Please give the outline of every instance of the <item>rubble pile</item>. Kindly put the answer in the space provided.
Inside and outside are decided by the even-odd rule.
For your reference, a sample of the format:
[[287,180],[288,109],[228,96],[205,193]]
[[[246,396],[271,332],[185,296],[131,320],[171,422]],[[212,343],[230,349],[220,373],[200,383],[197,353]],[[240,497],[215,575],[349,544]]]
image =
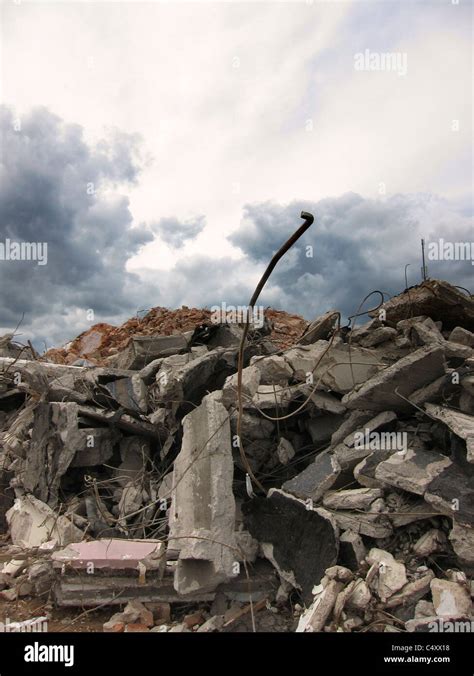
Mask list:
[[[180,333],[193,332],[198,325],[211,324],[212,312],[208,309],[198,309],[184,306],[176,311],[160,307],[153,308],[145,314],[139,313],[118,327],[103,323],[96,324],[62,348],[51,348],[45,355],[48,360],[57,363],[83,365],[85,361],[95,365],[114,365],[116,355],[125,349],[134,337],[155,335],[166,336]],[[270,337],[275,345],[282,348],[292,345],[304,332],[307,322],[300,316],[268,308],[265,312],[266,320],[270,323],[271,333]]]
[[474,558],[474,299],[444,281],[430,280],[382,304],[365,324],[342,327],[335,309],[298,328],[292,344],[284,348],[274,340],[275,329],[268,311],[263,326],[251,326],[244,353],[239,426],[238,353],[243,325],[212,322],[191,310],[181,332],[157,331],[131,321],[119,329],[94,328],[64,349],[38,359],[33,350],[18,350],[9,335],[0,340],[0,517],[7,535],[1,553],[0,597],[5,601],[38,595],[62,607],[114,607],[103,631],[387,631],[442,631],[447,622],[472,622]]

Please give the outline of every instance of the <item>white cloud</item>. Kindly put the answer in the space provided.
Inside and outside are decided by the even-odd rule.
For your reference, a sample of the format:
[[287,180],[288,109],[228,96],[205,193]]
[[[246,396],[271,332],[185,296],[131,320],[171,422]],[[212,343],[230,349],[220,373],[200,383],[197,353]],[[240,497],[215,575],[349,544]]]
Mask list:
[[[158,269],[160,285],[169,289],[170,297],[200,304],[213,294],[197,271],[205,257],[241,271],[239,283],[246,289],[245,275],[254,275],[227,236],[239,227],[245,205],[273,200],[284,204],[296,199],[313,202],[350,191],[376,198],[383,183],[388,196],[397,193],[430,193],[457,200],[467,214],[473,209],[469,198],[472,182],[472,94],[469,26],[473,8],[468,4],[374,2],[52,2],[28,2],[3,4],[3,100],[25,115],[32,105],[44,105],[66,121],[81,124],[92,143],[103,137],[104,127],[142,136],[146,165],[137,184],[126,189],[135,226],[171,217],[181,224],[201,213],[206,217],[206,228],[181,248],[174,249],[158,238],[145,246],[127,262],[127,270],[140,273],[145,285]],[[367,48],[375,51],[407,53],[407,75],[390,72],[359,72],[354,69],[354,54]],[[404,259],[405,242],[384,232]],[[192,290],[183,289],[193,271],[198,275]],[[422,199],[425,220],[432,212]],[[364,224],[358,221],[359,235],[364,237]],[[169,275],[177,275],[177,285],[169,283]],[[459,120],[459,131],[453,131],[454,120]],[[168,305],[166,294],[159,297]]]

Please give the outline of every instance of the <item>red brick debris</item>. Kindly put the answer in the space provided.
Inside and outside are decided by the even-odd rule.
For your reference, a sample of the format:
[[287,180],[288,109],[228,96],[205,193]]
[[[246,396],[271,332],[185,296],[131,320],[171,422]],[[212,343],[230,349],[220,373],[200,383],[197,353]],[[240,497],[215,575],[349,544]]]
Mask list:
[[[118,327],[105,323],[97,323],[62,348],[52,348],[45,353],[44,357],[53,362],[61,364],[70,364],[81,358],[85,358],[101,366],[106,358],[123,350],[127,345],[133,336],[158,335],[169,335],[193,330],[198,325],[210,322],[211,310],[191,308],[184,306],[179,309],[172,310],[161,307],[152,308],[145,316],[134,316]],[[273,327],[270,337],[279,348],[286,348],[296,343],[308,325],[307,321],[299,315],[269,308],[264,311]]]

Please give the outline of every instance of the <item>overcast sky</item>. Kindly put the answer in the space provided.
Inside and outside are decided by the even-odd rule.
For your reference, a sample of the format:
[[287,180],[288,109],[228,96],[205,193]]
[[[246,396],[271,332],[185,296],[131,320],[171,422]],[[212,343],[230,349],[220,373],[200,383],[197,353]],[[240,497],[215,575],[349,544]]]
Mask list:
[[[300,223],[301,208],[315,212],[315,224],[277,269],[261,298],[263,303],[311,318],[334,306],[349,314],[369,291],[378,287],[392,294],[404,289],[404,267],[408,262],[409,283],[419,281],[419,238],[474,242],[472,218],[472,3],[465,0],[421,0],[332,2],[33,2],[4,0],[2,7],[0,240],[48,242],[48,263],[42,267],[31,261],[0,261],[0,332],[13,329],[25,312],[20,333],[40,347],[62,344],[90,326],[87,310],[94,309],[94,321],[120,322],[142,309],[154,306],[208,306],[219,302],[246,304],[270,256]],[[474,289],[474,269],[470,262],[430,262],[429,273]],[[398,54],[396,70],[359,70],[355,63],[367,49],[372,55]],[[313,256],[308,258],[306,246],[313,245]]]

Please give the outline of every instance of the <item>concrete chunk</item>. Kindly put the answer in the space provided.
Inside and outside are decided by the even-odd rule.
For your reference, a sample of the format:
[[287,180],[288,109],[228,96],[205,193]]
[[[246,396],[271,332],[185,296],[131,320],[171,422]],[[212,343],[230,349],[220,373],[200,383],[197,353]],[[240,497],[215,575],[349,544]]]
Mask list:
[[[250,366],[242,370],[242,396],[243,404],[247,405],[257,391],[261,378],[261,371],[255,366]],[[237,385],[238,383],[238,378],[237,374],[233,374],[226,379],[222,391],[222,403],[226,408],[237,405],[238,397]]]
[[[248,439],[255,440],[265,440],[270,439],[275,428],[275,424],[271,421],[261,416],[257,413],[255,414],[250,410],[244,410],[242,416],[242,433],[244,440]],[[230,415],[231,429],[233,434],[237,434],[237,427],[238,413],[235,409]]]
[[285,482],[282,487],[284,491],[292,494],[304,500],[310,499],[317,502],[331,486],[335,483],[341,471],[338,461],[328,451],[324,451],[316,456],[315,461],[299,474],[291,480]]
[[376,411],[391,410],[395,411],[412,409],[411,405],[397,395],[396,390],[406,399],[414,391],[438,378],[444,374],[444,354],[442,349],[437,346],[425,346],[403,358],[368,380],[358,389],[344,396],[342,403],[350,409],[368,409]]
[[136,370],[141,369],[151,362],[161,357],[165,357],[182,352],[187,351],[188,347],[188,343],[185,337],[181,334],[166,336],[133,336],[129,344],[125,350],[118,355],[117,360],[117,367],[125,369]]
[[375,477],[376,469],[380,463],[391,457],[393,451],[375,451],[366,456],[362,461],[358,463],[354,469],[354,477],[360,485],[371,488],[382,488],[387,487],[390,485]]
[[382,365],[379,359],[372,351],[357,347],[340,344],[329,349],[327,341],[318,341],[317,343],[307,346],[299,345],[286,352],[284,356],[294,370],[296,379],[303,382],[307,382],[308,374],[312,373],[314,384],[320,380],[321,386],[338,393],[343,394],[349,392],[358,384],[363,383],[380,369]]
[[147,393],[147,389],[143,380],[137,373],[128,378],[122,378],[111,381],[104,386],[110,393],[113,398],[122,406],[133,411],[146,413],[148,409]]
[[224,355],[224,348],[218,348],[182,365],[173,367],[169,364],[162,366],[156,376],[156,399],[165,402],[172,402],[193,401],[201,398],[210,387],[211,382],[219,370],[224,370],[224,365],[220,366]]
[[338,317],[338,312],[334,310],[331,310],[312,321],[299,341],[300,344],[305,345],[317,342],[319,340],[324,340],[328,339],[334,330]]
[[284,465],[288,464],[288,463],[295,455],[295,450],[293,446],[290,441],[282,437],[278,443],[277,452],[278,458],[280,462]]
[[449,341],[470,347],[474,349],[474,333],[471,332],[462,327],[459,326],[454,328],[449,336]]
[[329,492],[323,497],[323,506],[329,509],[348,509],[361,510],[368,511],[373,501],[383,496],[383,490],[376,488],[361,488],[359,489],[353,489]]
[[[375,585],[376,592],[380,599],[384,602],[405,586],[408,581],[406,574],[405,565],[395,560],[392,554],[380,549],[374,548],[370,550],[366,560],[371,566],[375,566],[378,572]],[[370,570],[367,576],[370,577]]]
[[348,435],[362,426],[368,421],[374,417],[372,410],[355,410],[347,412],[350,413],[331,438],[331,444],[333,448],[339,443],[345,439]]
[[425,532],[413,545],[413,553],[418,557],[425,558],[445,548],[447,543],[447,539],[443,531],[439,529],[433,528]]
[[293,374],[293,371],[283,356],[271,355],[263,358],[256,356],[252,357],[250,361],[250,367],[254,367],[258,369],[260,373],[260,383],[263,385],[279,385],[286,384]]
[[474,330],[474,301],[463,292],[447,282],[439,280],[428,280],[398,295],[393,297],[374,313],[369,313],[371,317],[379,314],[381,308],[386,311],[386,319],[392,323],[418,315],[428,316],[435,321],[441,320],[444,326],[451,328],[461,325],[470,330]]
[[472,477],[463,468],[456,464],[450,463],[445,469],[434,477],[427,487],[424,496],[425,500],[436,509],[445,514],[453,518],[460,523],[474,527],[474,482]]
[[310,632],[317,632],[322,631],[330,614],[334,607],[338,596],[344,587],[343,583],[336,580],[330,580],[325,588],[320,591],[315,597],[313,602],[306,612],[301,615],[296,631],[297,633]]
[[333,451],[342,469],[353,469],[360,460],[369,455],[375,450],[381,451],[390,450],[397,450],[398,446],[398,435],[394,432],[380,432],[380,430],[397,419],[397,415],[392,411],[384,411],[367,421],[363,427],[356,430],[347,436]]
[[337,524],[341,530],[348,530],[377,539],[391,536],[393,531],[390,521],[383,515],[371,513],[360,513],[348,511],[339,510],[331,512]]
[[447,618],[464,617],[469,617],[472,610],[472,604],[469,592],[466,587],[456,582],[436,578],[432,580],[430,585],[436,614],[439,617]]
[[395,339],[398,335],[396,329],[389,327],[383,326],[373,330],[365,337],[359,340],[359,346],[367,348],[374,347],[383,343],[387,341]]
[[418,601],[430,591],[430,584],[434,577],[434,574],[430,569],[426,574],[419,578],[405,584],[400,590],[385,601],[385,608],[393,608],[398,606],[414,604]]
[[257,391],[254,395],[251,402],[245,402],[244,406],[254,406],[263,410],[270,409],[276,409],[287,408],[291,399],[291,392],[287,385],[259,385]]
[[11,539],[14,544],[27,549],[38,547],[42,544],[50,541],[63,546],[75,541],[83,537],[83,533],[64,515],[59,516],[47,505],[30,494],[16,499],[12,508],[5,514],[10,530]]
[[408,450],[394,453],[386,460],[377,465],[375,472],[375,478],[393,486],[418,495],[423,495],[434,478],[453,463],[449,458],[433,451],[409,448]]
[[170,529],[169,540],[171,548],[179,550],[179,556],[174,583],[177,592],[184,594],[200,591],[212,591],[222,582],[234,577],[233,566],[236,557],[235,548],[235,502],[232,490],[233,466],[229,419],[226,409],[209,394],[203,400],[201,404],[183,419],[183,440],[181,450],[174,463],[172,504],[170,510]]
[[[54,506],[57,502],[61,479],[71,465],[83,467],[106,461],[111,457],[117,434],[109,428],[104,430],[80,428],[78,417],[80,409],[76,403],[54,403],[40,402],[35,410],[31,446],[25,462],[25,471],[22,478],[24,487],[42,501]],[[47,466],[49,472],[44,472]]]
[[330,514],[325,509],[309,508],[303,501],[276,489],[271,489],[267,498],[255,498],[243,505],[244,522],[250,533],[261,543],[264,554],[273,564],[282,578],[301,591],[307,601],[311,599],[313,586],[319,583],[325,570],[336,563],[338,552],[338,530]]

